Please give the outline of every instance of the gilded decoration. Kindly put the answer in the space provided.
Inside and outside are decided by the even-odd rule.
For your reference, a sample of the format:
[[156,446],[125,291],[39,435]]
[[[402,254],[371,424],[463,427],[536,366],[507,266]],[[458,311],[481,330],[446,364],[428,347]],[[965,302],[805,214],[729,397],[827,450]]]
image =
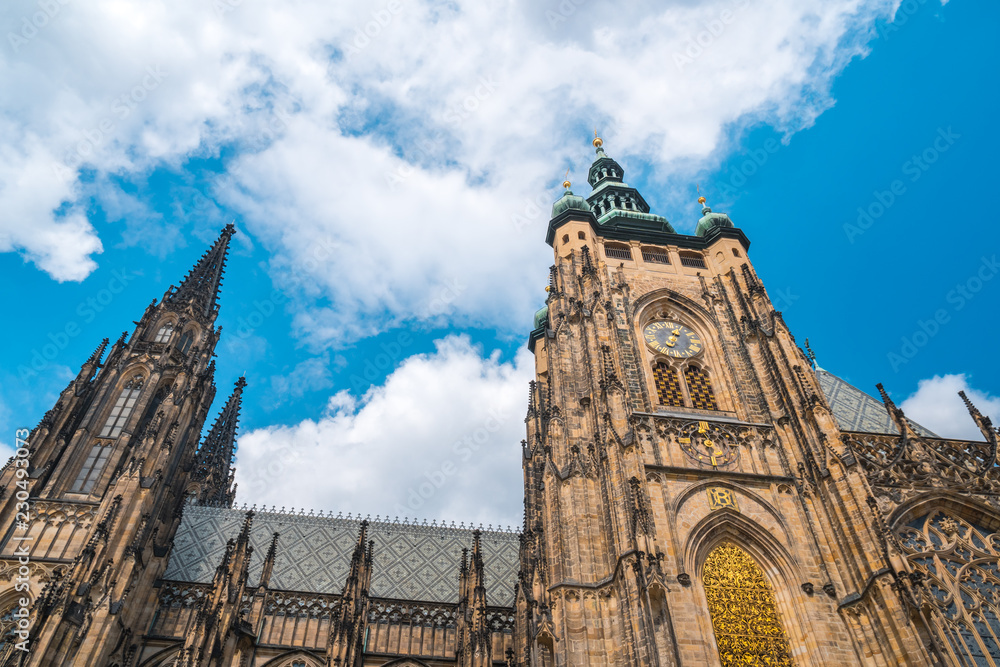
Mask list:
[[792,665],[787,641],[778,614],[772,589],[760,567],[743,549],[731,544],[724,544],[711,551],[703,567],[703,580],[722,667],[734,666],[749,667],[759,666],[778,667]]
[[931,624],[955,664],[1000,665],[1000,570],[997,565],[1000,554],[1000,534],[990,532],[946,511],[936,510],[904,527],[897,532],[902,551],[917,576],[911,578],[920,583],[912,588],[921,605],[932,610]]
[[709,502],[709,506],[712,511],[728,508],[738,512],[739,508],[736,500],[735,495],[731,489],[716,487],[708,487],[707,492]]

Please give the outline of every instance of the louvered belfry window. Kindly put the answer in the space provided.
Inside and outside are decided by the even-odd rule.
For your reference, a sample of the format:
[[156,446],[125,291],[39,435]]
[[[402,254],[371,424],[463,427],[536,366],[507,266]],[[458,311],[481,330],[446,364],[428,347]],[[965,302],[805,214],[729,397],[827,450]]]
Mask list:
[[663,362],[658,362],[654,368],[654,378],[659,404],[667,406],[683,407],[684,403],[678,375],[676,371]]
[[687,387],[692,403],[693,407],[708,410],[718,410],[718,405],[716,401],[709,377],[703,370],[695,366],[688,366],[685,370],[684,374]]

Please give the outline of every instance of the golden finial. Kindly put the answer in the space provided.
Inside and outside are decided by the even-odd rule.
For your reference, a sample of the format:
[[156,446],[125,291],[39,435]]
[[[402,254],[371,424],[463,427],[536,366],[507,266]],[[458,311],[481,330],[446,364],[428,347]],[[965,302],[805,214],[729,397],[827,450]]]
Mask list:
[[571,182],[568,180],[568,176],[570,171],[570,169],[568,168],[564,177],[564,180],[562,184],[564,188],[568,190],[571,186]]
[[545,290],[547,293],[551,291],[551,286],[547,286],[546,285]]
[[706,201],[707,201],[705,197],[704,196],[700,196],[697,201],[703,205],[705,205]]

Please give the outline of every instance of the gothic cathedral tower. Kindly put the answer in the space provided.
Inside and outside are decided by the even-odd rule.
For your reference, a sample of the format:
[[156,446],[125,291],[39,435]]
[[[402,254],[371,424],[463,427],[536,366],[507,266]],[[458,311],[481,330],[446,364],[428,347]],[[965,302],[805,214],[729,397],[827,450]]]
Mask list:
[[748,257],[749,240],[728,217],[705,208],[694,236],[677,234],[665,218],[652,214],[639,192],[624,182],[623,168],[594,140],[598,156],[588,172],[592,193],[586,200],[568,190],[554,205],[546,240],[555,249],[546,308],[538,312],[529,344],[535,355],[536,380],[532,382],[523,452],[525,520],[517,598],[516,664],[537,666],[616,665],[939,665],[924,627],[912,622],[899,574],[907,570],[886,547],[870,502],[871,490],[863,469],[847,447],[813,370],[773,304]]
[[[0,657],[0,664],[14,658],[15,664],[100,666],[132,664],[136,648],[156,608],[156,581],[162,576],[186,497],[205,501],[231,505],[233,494],[231,463],[243,378],[199,450],[199,436],[215,393],[213,355],[221,331],[214,326],[218,311],[218,298],[230,239],[235,230],[230,224],[178,287],[170,287],[161,300],[148,305],[131,336],[124,332],[103,359],[109,341],[105,339],[28,438],[27,466],[21,466],[12,459],[0,474],[0,490],[5,490],[0,509],[0,524],[4,531],[3,559],[16,563],[20,552],[30,553],[30,563],[18,577],[7,577],[0,585],[0,597],[25,594],[32,600],[30,654],[5,645],[10,655]],[[18,496],[32,498],[30,515]]]

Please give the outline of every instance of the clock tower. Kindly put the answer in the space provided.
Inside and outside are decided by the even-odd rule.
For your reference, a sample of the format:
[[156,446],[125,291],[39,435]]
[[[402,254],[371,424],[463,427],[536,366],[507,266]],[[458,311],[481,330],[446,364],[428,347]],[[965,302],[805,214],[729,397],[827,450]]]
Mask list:
[[546,238],[554,253],[545,308],[537,312],[528,344],[535,357],[523,451],[525,521],[516,601],[517,633],[513,665],[933,665],[927,628],[913,622],[870,499],[868,480],[843,436],[815,372],[773,304],[748,255],[750,241],[729,217],[705,206],[694,235],[677,233],[665,217],[654,214],[639,192],[625,183],[622,166],[606,154],[598,137],[586,199],[566,189],[554,204]]

